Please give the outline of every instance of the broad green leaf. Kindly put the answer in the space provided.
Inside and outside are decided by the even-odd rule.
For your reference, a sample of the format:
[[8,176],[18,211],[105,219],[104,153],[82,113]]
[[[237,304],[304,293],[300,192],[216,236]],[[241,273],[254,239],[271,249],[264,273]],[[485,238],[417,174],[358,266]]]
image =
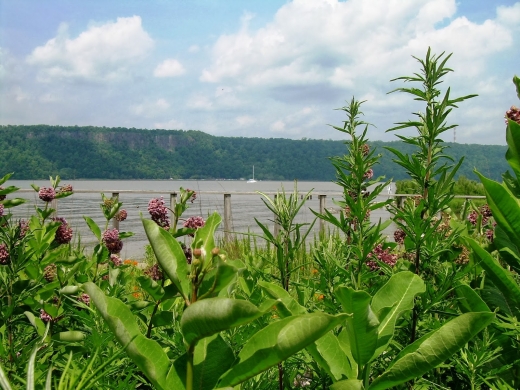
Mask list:
[[506,159],[516,175],[517,179],[520,179],[520,124],[510,120],[509,119],[506,131],[506,140],[508,145],[508,149],[506,153]]
[[279,301],[277,305],[278,310],[281,318],[293,315],[298,315],[307,313],[307,310],[302,306],[283,288],[275,284],[263,281],[258,282],[258,284],[270,297]]
[[265,302],[260,309],[248,301],[216,297],[218,298],[210,298],[198,301],[188,306],[184,312],[180,323],[182,333],[187,344],[191,344],[196,341],[214,334],[252,321],[272,310],[275,301],[270,300]]
[[153,384],[160,389],[170,389],[166,381],[166,377],[171,364],[167,355],[156,341],[149,339],[142,335],[134,316],[127,306],[118,299],[106,296],[93,282],[83,283],[83,288],[89,296],[119,343],[124,347],[128,355]]
[[499,290],[501,290],[508,301],[512,302],[512,306],[518,309],[520,306],[520,288],[513,277],[511,272],[502,267],[497,261],[474,240],[467,237],[467,241],[473,250],[474,254],[478,260],[480,265],[486,272],[488,276]]
[[[307,350],[318,364],[335,380],[339,380],[349,376],[352,372],[349,362],[342,349],[336,336],[329,332],[324,336],[308,346]],[[296,301],[286,290],[279,286],[265,281],[260,281],[258,284],[270,297],[279,301],[277,308],[281,318],[284,318],[293,315],[307,314],[307,310]]]
[[57,341],[66,342],[76,342],[83,341],[86,337],[85,333],[78,331],[63,331],[65,332],[60,332],[52,335],[52,339]]
[[26,200],[21,198],[16,198],[12,199],[6,199],[0,202],[6,209],[8,208],[12,208],[20,205],[26,202]]
[[513,82],[515,85],[517,96],[520,100],[520,78],[515,75],[513,78]]
[[262,372],[284,360],[309,345],[346,320],[347,314],[339,314],[334,316],[323,313],[312,313],[289,317],[272,323],[255,334],[247,341],[238,356],[238,362],[228,371],[222,375],[218,383],[219,387],[234,386]]
[[215,231],[221,222],[221,218],[219,214],[215,212],[207,219],[204,226],[196,230],[195,234],[192,247],[195,248],[204,248],[207,258],[210,259],[211,253],[215,246],[214,237]]
[[154,327],[171,326],[172,326],[173,323],[175,318],[175,313],[171,311],[158,311],[152,318],[152,323]]
[[357,377],[357,375],[349,364],[349,361],[345,353],[341,347],[338,339],[331,331],[307,347],[307,350],[319,366],[324,369],[327,373],[334,381],[338,381],[347,378]]
[[465,284],[461,284],[455,287],[455,291],[458,299],[459,306],[463,312],[488,312],[491,310],[489,308],[479,295],[469,286]]
[[513,307],[511,301],[506,297],[502,291],[495,286],[490,278],[486,278],[484,287],[481,291],[482,298],[486,304],[491,310],[495,311],[498,309],[500,314],[512,317],[516,315],[518,319],[518,307]]
[[424,283],[420,277],[413,273],[408,271],[404,271],[393,275],[384,286],[380,288],[374,296],[371,305],[372,309],[376,314],[379,320],[377,348],[372,358],[379,356],[388,346],[394,335],[396,321],[405,311],[412,310],[415,296],[424,292],[426,288]]
[[185,300],[188,301],[190,289],[190,283],[188,279],[188,268],[186,258],[182,249],[178,241],[173,238],[169,233],[154,222],[150,220],[146,220],[142,218],[143,225],[147,236],[158,262],[165,273],[175,285]]
[[12,390],[9,380],[3,369],[2,364],[0,364],[0,386],[2,389],[3,390]]
[[495,316],[494,313],[466,313],[448,322],[438,329],[426,335],[401,351],[397,357],[393,365],[389,368],[370,385],[368,390],[382,390],[390,388],[406,382],[412,379],[420,377],[437,366],[442,363],[461,348],[494,320]]
[[495,220],[513,242],[520,242],[520,206],[519,202],[505,186],[483,176],[480,173],[476,172],[485,188],[487,201]]
[[[194,355],[194,370],[193,374],[194,382],[194,390],[209,390],[214,389],[220,376],[228,370],[233,364],[235,357],[231,349],[220,335],[215,335],[200,340],[195,348]],[[167,379],[171,389],[180,390],[185,389],[187,361],[187,356],[185,353],[175,361]]]
[[7,181],[14,173],[15,172],[10,172],[12,173],[8,173],[4,175],[4,176],[0,178],[0,185],[1,185]]
[[139,276],[136,280],[144,291],[145,291],[156,301],[160,300],[164,296],[165,292],[161,285],[160,285],[149,277],[145,276]]
[[511,241],[507,235],[500,226],[497,225],[495,228],[495,235],[493,243],[498,250],[500,254],[502,259],[518,273],[520,273],[520,252],[517,245]]
[[336,295],[346,313],[350,315],[347,319],[347,328],[353,356],[358,365],[362,366],[369,362],[373,355],[376,349],[378,340],[378,327],[380,324],[370,305],[372,297],[366,291],[356,291],[349,287],[341,287],[336,290]]
[[83,217],[89,228],[99,241],[101,241],[101,231],[99,227],[93,219],[87,216],[83,216]]
[[236,277],[237,273],[237,269],[233,266],[223,261],[219,258],[217,258],[216,267],[206,274],[202,283],[199,289],[199,300],[208,297],[215,296],[222,290],[228,286]]
[[34,326],[39,336],[42,337],[45,333],[46,328],[45,325],[41,319],[35,316],[30,312],[28,311],[24,312],[30,323]]
[[352,349],[350,343],[350,338],[347,329],[344,327],[338,335],[337,338],[340,346],[348,360],[348,365],[351,370],[348,375],[349,378],[357,378],[359,371],[359,367],[354,358],[352,354]]
[[349,380],[344,380],[336,383],[331,386],[330,385],[330,390],[364,390],[363,380],[351,379]]

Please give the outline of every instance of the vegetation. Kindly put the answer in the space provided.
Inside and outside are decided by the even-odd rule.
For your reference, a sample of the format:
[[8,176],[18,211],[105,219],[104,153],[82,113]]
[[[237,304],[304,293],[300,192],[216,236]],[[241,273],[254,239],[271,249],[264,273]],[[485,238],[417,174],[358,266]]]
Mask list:
[[[16,172],[16,178],[32,180],[58,175],[66,180],[81,179],[237,179],[250,177],[253,164],[256,168],[255,177],[261,180],[301,180],[330,181],[334,179],[335,169],[329,162],[328,157],[341,155],[345,152],[343,141],[215,137],[199,131],[159,130],[142,130],[122,128],[71,127],[38,125],[32,126],[9,126],[0,126],[0,166],[6,172]],[[474,167],[497,181],[500,177],[499,173],[507,169],[507,165],[503,158],[507,147],[498,145],[465,145],[451,143],[448,152],[455,158],[467,157],[457,173],[477,180],[473,172]],[[400,141],[388,142],[366,140],[370,147],[382,156],[374,170],[376,175],[398,180],[408,178],[405,170],[393,162],[391,153],[384,149],[388,146],[405,153],[412,153],[412,146]]]
[[[448,56],[428,53],[417,75],[399,78],[420,87],[398,88],[426,105],[413,121],[401,122],[392,131],[407,127],[417,130],[415,135],[400,138],[414,149],[406,153],[390,147],[396,163],[408,173],[418,194],[399,206],[388,201],[378,203],[375,198],[389,183],[382,177],[373,178],[373,170],[382,157],[366,142],[367,123],[360,120],[362,103],[353,98],[342,110],[347,114],[342,126],[333,127],[348,138],[341,145],[348,150],[331,158],[336,182],[344,188],[340,215],[314,213],[332,225],[331,234],[317,238],[312,247],[306,247],[305,238],[312,225],[295,224],[294,217],[307,200],[282,189],[274,200],[264,195],[265,204],[274,214],[278,228],[272,233],[261,220],[262,236],[248,235],[220,247],[213,237],[221,216],[182,218],[196,193],[181,188],[179,202],[169,211],[161,198],[151,199],[142,223],[150,244],[145,270],[119,256],[125,238],[133,234],[108,227],[114,218],[123,225],[127,214],[118,198],[109,198],[102,194],[100,204],[105,220],[101,227],[88,216],[83,218],[98,242],[92,255],[86,256],[80,242],[72,243],[73,231],[64,218],[56,216],[53,201],[73,195],[73,188],[52,176],[48,187],[33,186],[39,197],[30,221],[15,220],[10,210],[26,201],[16,196],[17,187],[7,185],[11,173],[0,178],[0,388],[87,389],[281,389],[379,390],[397,388],[516,389],[520,387],[520,248],[520,114],[515,107],[508,111],[506,160],[511,169],[500,184],[477,171],[488,203],[480,207],[470,205],[458,216],[449,207],[456,185],[455,174],[463,162],[449,159],[441,135],[454,126],[447,121],[451,110],[473,96],[452,98],[449,90],[438,90],[443,77],[452,70],[447,67]],[[392,242],[381,235],[382,223],[372,224],[366,215],[382,207],[388,207],[398,228]],[[260,248],[253,243],[262,237],[268,246]],[[520,98],[520,78],[513,78]],[[461,185],[473,186],[462,178]]]

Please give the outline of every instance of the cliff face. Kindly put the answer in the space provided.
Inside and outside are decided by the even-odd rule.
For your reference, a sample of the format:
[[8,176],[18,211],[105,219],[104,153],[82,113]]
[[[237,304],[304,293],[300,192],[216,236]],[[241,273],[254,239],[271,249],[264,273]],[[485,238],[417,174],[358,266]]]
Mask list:
[[43,128],[30,130],[26,132],[27,139],[43,139],[51,136],[66,139],[72,139],[80,141],[91,141],[97,143],[107,143],[121,147],[125,147],[131,150],[135,150],[155,146],[164,150],[173,152],[178,147],[186,147],[195,142],[195,139],[182,131],[151,130],[150,133],[139,131],[124,131],[127,129],[121,129],[121,131],[114,131],[101,129],[85,128],[80,127],[73,130],[54,129],[54,127],[45,127]]

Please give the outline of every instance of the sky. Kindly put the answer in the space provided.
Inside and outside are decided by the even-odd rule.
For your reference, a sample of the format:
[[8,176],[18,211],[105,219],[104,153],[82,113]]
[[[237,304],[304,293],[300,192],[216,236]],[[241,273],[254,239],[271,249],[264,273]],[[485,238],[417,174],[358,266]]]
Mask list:
[[415,119],[413,113],[425,109],[405,93],[387,93],[397,88],[412,86],[392,79],[421,71],[417,58],[424,58],[429,47],[436,55],[453,53],[447,64],[452,70],[439,87],[444,91],[449,87],[451,98],[475,93],[480,96],[461,103],[448,118],[448,124],[459,124],[455,131],[444,133],[443,140],[472,144],[505,144],[504,112],[513,105],[519,105],[512,80],[514,74],[520,75],[520,1],[506,0],[213,0],[51,0],[0,0],[0,124],[96,126],[180,130],[199,130],[216,136],[341,140],[345,135],[330,126],[341,126],[347,115],[339,109],[354,97],[362,101],[363,120],[372,124],[368,131],[369,140],[397,140],[395,132],[386,132],[396,123]]

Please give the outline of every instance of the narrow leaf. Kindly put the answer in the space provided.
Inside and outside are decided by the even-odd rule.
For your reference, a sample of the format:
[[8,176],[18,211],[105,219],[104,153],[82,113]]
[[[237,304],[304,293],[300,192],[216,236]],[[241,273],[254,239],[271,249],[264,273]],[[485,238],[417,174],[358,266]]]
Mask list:
[[87,216],[83,216],[83,217],[87,224],[89,228],[99,241],[101,240],[101,231],[99,227],[92,218],[91,218]]

